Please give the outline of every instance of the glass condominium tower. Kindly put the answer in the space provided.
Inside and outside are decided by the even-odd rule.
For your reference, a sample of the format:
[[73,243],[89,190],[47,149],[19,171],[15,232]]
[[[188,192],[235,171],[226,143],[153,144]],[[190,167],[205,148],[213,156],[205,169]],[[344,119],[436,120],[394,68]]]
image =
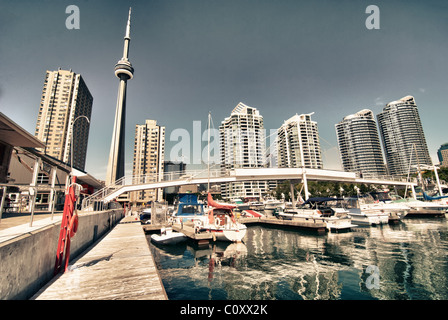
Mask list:
[[[385,156],[390,175],[403,175],[408,174],[410,166],[419,164],[432,165],[432,161],[430,157],[417,106],[413,96],[406,96],[396,101],[390,102],[377,117],[379,129],[383,144]],[[416,169],[411,168],[412,172]]]
[[386,170],[381,149],[380,140],[373,112],[368,109],[364,109],[356,113],[345,117],[342,121],[335,125],[339,150],[342,164],[344,171],[371,174],[377,176],[386,174]]
[[[263,118],[257,109],[246,105],[240,102],[233,110],[230,116],[224,119],[219,127],[220,135],[221,170],[228,170],[250,168],[261,168],[266,166],[265,156],[266,157],[265,135]],[[268,192],[268,181],[250,181],[245,182],[226,183],[221,185],[221,192],[224,199],[245,198],[257,197]]]
[[86,155],[89,135],[90,123],[84,119],[80,119],[74,123],[79,116],[86,116],[90,121],[93,102],[93,98],[82,77],[71,70],[63,70],[59,69],[56,71],[47,71],[42,92],[41,101],[36,125],[35,136],[43,142],[46,146],[42,152],[70,165],[71,159],[71,142],[73,139],[73,167],[81,170],[85,170]]
[[319,169],[323,168],[319,138],[317,122],[311,120],[311,114],[306,114],[296,115],[285,121],[283,125],[277,130],[277,151],[278,167],[283,168],[298,168],[302,167]]
[[[141,125],[137,124],[135,128],[134,154],[133,159],[133,182],[134,184],[155,182],[162,181],[164,170],[165,144],[165,127],[157,125],[157,120],[146,120],[144,124]],[[131,193],[131,201],[142,204],[151,201],[158,201],[162,200],[163,194],[163,189],[149,189]]]

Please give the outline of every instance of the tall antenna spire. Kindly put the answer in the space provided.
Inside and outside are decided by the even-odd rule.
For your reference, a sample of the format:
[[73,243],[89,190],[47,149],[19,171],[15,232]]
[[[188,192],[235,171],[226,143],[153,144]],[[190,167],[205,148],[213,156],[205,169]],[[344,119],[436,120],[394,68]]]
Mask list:
[[130,34],[131,18],[131,9],[132,9],[130,6],[129,12],[127,24],[126,31],[125,39],[130,39]]
[[134,69],[128,59],[129,54],[130,32],[130,27],[131,9],[130,7],[128,17],[124,42],[123,56],[115,66],[115,76],[120,79],[117,99],[115,119],[112,138],[109,158],[106,179],[106,185],[114,184],[116,181],[124,176],[124,167],[125,161],[124,154],[126,106],[126,97],[127,81],[133,78]]
[[131,37],[130,39],[131,20],[131,6],[129,9],[129,13],[127,22],[126,31],[124,39],[124,43],[123,56],[122,60],[128,60],[129,52],[129,44]]

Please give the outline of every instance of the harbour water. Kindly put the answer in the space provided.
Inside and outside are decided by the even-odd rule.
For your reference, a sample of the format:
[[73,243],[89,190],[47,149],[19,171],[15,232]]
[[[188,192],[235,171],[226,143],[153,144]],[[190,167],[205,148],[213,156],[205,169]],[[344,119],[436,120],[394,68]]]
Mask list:
[[[188,243],[163,247],[150,246],[168,296],[170,300],[389,300],[448,300],[448,223],[446,218],[407,218],[397,225],[367,226],[357,227],[348,232],[318,234],[302,230],[263,226],[259,225],[248,226],[248,230],[243,243],[236,244],[224,243],[210,244],[209,247],[199,249]],[[150,242],[150,234],[146,239]]]

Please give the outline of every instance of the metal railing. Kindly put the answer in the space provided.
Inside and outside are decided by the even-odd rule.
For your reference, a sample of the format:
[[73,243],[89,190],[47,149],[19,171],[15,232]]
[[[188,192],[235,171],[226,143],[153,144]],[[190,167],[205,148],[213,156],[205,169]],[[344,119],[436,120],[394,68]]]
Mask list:
[[418,178],[414,178],[410,177],[409,180],[407,177],[390,175],[378,175],[370,173],[366,173],[360,174],[360,172],[356,173],[356,177],[368,180],[390,181],[405,182],[416,183]]
[[[135,186],[161,182],[176,181],[185,183],[197,179],[225,178],[235,176],[235,171],[230,170],[216,169],[193,170],[170,172],[165,172],[161,174],[157,173],[152,174],[136,175],[125,176],[119,179],[114,183],[96,192],[83,200],[82,205],[82,210],[85,210],[90,207],[96,202],[101,201],[113,193],[126,186]],[[385,181],[394,181],[402,183],[416,183],[418,179],[414,178],[408,179],[400,176],[384,175],[377,175],[365,173],[361,175],[357,172],[356,177],[368,180],[377,180],[379,184]],[[271,177],[270,180],[275,180],[275,177]]]
[[227,177],[229,176],[229,172],[224,172],[218,168],[213,170],[192,170],[173,172],[166,172],[162,174],[157,173],[153,174],[136,175],[126,176],[119,179],[114,183],[101,189],[89,196],[83,199],[82,210],[85,210],[93,205],[94,202],[101,201],[105,198],[121,188],[126,186],[135,185],[135,186],[158,182],[165,182],[172,181],[187,182],[195,179],[199,179]]

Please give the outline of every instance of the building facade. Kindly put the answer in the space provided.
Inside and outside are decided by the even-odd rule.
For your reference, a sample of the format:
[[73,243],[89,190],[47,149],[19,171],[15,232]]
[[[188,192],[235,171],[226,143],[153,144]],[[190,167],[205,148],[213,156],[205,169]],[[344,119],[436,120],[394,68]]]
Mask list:
[[[164,179],[168,181],[171,180],[178,180],[181,176],[185,175],[186,168],[186,164],[182,162],[164,161]],[[178,186],[174,186],[170,187],[163,188],[163,195],[164,199],[168,201],[171,205],[173,203],[175,196],[179,193],[180,187]]]
[[[233,110],[230,116],[224,119],[219,127],[220,135],[220,143],[221,171],[245,168],[261,168],[266,166],[266,157],[265,134],[263,118],[257,109],[246,105],[240,102]],[[222,184],[221,192],[224,199],[245,198],[256,198],[268,192],[268,181],[250,181],[244,182]]]
[[[59,70],[55,71],[47,71],[42,92],[41,101],[36,125],[35,136],[45,144],[44,153],[70,165],[71,163],[71,142],[73,133],[73,167],[84,170],[85,166],[86,157],[89,134],[91,113],[92,112],[93,98],[81,75],[75,73],[70,70]],[[87,117],[89,121],[81,118],[76,119],[81,116]]]
[[389,174],[394,175],[407,175],[410,167],[419,164],[432,165],[432,161],[430,157],[419,114],[418,109],[413,96],[406,96],[396,101],[390,102],[377,117],[380,135],[383,143],[384,153]]
[[442,145],[441,146],[438,150],[437,155],[438,153],[438,158],[440,162],[440,166],[444,167],[448,167],[448,143],[446,143]]
[[[157,120],[146,120],[144,125],[136,125],[135,132],[134,152],[133,161],[133,184],[155,182],[163,180],[164,168],[165,142],[165,127],[157,125]],[[150,201],[161,201],[163,198],[163,189],[152,189],[135,192],[131,195],[131,201],[135,203],[146,203]]]
[[301,167],[319,169],[323,168],[319,138],[317,122],[311,120],[311,114],[296,115],[285,121],[283,125],[277,130],[277,165],[281,168],[299,168]]
[[363,109],[357,113],[344,117],[342,121],[335,125],[339,150],[341,161],[344,171],[355,172],[362,174],[371,174],[376,176],[381,175],[386,175],[386,168],[383,157],[378,130],[373,112],[367,109]]

